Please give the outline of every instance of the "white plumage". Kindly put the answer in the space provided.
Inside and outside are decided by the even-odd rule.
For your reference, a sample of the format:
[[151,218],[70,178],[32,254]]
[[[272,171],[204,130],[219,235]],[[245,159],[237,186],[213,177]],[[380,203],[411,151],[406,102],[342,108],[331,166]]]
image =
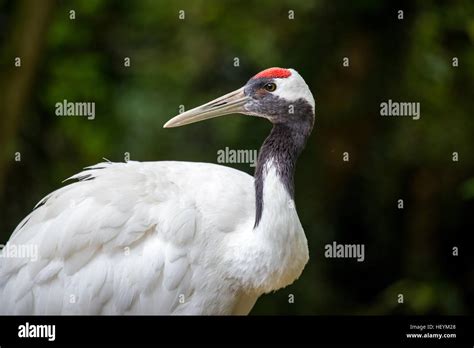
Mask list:
[[[252,176],[224,166],[201,163],[175,162],[123,163],[101,163],[71,178],[83,180],[66,186],[50,194],[39,205],[16,229],[9,242],[15,244],[34,244],[38,246],[39,258],[36,262],[20,258],[4,258],[0,264],[0,312],[7,314],[247,314],[262,293],[287,285],[299,276],[308,257],[306,240],[292,203],[272,169],[269,170],[264,201],[268,202],[260,226],[272,226],[271,231],[253,230],[255,215],[255,197]],[[275,254],[274,249],[283,251]]]
[[[271,68],[256,75],[242,88],[201,106],[178,115],[164,126],[175,127],[231,113],[239,113],[267,118],[275,125],[262,146],[254,178],[245,173],[219,165],[184,162],[155,162],[99,163],[72,177],[76,181],[48,195],[37,206],[18,226],[0,255],[0,314],[247,314],[261,294],[284,287],[298,278],[308,260],[307,242],[295,209],[293,179],[296,161],[310,135],[314,121],[314,99],[305,82],[293,69]],[[7,257],[6,250],[11,246],[35,246],[38,260],[25,257]]]

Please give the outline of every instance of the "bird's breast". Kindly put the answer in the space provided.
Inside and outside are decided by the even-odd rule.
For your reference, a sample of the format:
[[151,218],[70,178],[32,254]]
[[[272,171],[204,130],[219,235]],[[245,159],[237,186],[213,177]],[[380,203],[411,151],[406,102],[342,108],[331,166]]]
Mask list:
[[251,290],[263,293],[279,289],[290,284],[299,277],[309,258],[306,238],[297,214],[294,201],[289,195],[274,168],[270,167],[266,174],[263,192],[263,209],[260,223],[255,229],[249,228],[233,235],[228,249],[229,253],[227,259],[229,271],[233,272],[232,276],[240,280],[243,287],[247,287]]

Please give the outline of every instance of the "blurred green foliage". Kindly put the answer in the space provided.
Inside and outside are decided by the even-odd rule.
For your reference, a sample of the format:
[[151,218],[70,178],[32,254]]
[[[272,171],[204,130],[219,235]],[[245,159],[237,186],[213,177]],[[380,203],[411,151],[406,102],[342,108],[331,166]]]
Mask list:
[[[474,196],[474,116],[474,1],[401,1],[397,5],[376,1],[222,1],[212,0],[190,1],[113,1],[53,1],[44,26],[44,42],[39,46],[37,62],[12,127],[3,122],[2,157],[0,188],[0,241],[6,241],[17,224],[44,195],[61,186],[61,181],[89,165],[103,160],[122,161],[127,151],[133,160],[183,160],[215,162],[219,148],[258,149],[271,125],[253,118],[227,117],[179,129],[163,130],[162,125],[184,105],[188,109],[243,85],[255,72],[271,66],[293,67],[300,72],[310,86],[316,99],[316,128],[298,164],[296,186],[298,211],[309,241],[311,260],[300,279],[294,285],[259,299],[253,314],[465,314],[473,312],[474,274],[472,245]],[[16,55],[14,33],[28,27],[25,12],[42,2],[0,0],[0,94],[17,93],[12,63]],[[324,245],[334,242],[366,244],[366,261],[324,259]],[[391,100],[421,102],[421,119],[379,117],[380,102]],[[56,117],[54,105],[63,101],[96,101],[96,119]],[[4,97],[0,106],[8,114],[9,98]],[[350,67],[342,67],[342,57],[350,57]],[[397,199],[404,199],[404,210],[397,209]],[[342,153],[350,153],[350,162],[342,162]],[[131,57],[131,67],[124,67],[124,57]],[[21,152],[21,162],[14,162],[14,152]],[[235,165],[239,169],[252,173],[248,165]],[[459,256],[452,256],[452,247],[459,246]],[[459,67],[452,67],[453,56],[459,59]],[[453,152],[458,152],[460,161],[452,162]],[[404,10],[404,20],[397,19],[399,9]],[[180,9],[185,11],[185,20],[178,19]],[[404,295],[404,304],[397,303],[399,293]],[[71,21],[69,11],[74,9],[76,18]],[[295,295],[294,303],[288,303],[289,294]],[[288,19],[288,11],[294,11],[294,20]],[[240,66],[234,67],[234,58],[239,58]]]

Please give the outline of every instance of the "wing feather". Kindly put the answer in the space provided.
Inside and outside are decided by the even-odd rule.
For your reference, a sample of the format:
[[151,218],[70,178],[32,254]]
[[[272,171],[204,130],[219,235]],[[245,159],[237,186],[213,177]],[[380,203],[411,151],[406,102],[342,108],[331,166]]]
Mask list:
[[[10,314],[115,314],[145,313],[161,314],[201,312],[203,299],[197,296],[198,291],[204,292],[205,277],[218,276],[207,271],[202,261],[212,254],[226,234],[242,222],[245,214],[251,217],[254,203],[251,199],[252,181],[249,175],[224,167],[195,163],[167,162],[140,162],[117,163],[106,162],[92,166],[67,180],[79,180],[53,192],[41,200],[34,209],[16,228],[8,243],[12,245],[29,244],[37,247],[37,261],[28,257],[0,258],[0,312]],[[218,187],[209,179],[228,178]],[[220,215],[215,213],[216,204],[224,212]]]

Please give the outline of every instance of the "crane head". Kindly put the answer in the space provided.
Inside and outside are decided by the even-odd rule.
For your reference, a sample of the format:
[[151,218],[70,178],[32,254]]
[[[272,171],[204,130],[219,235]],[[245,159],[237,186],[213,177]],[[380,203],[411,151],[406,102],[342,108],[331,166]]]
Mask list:
[[303,78],[294,69],[274,68],[269,68],[255,75],[241,88],[202,105],[177,115],[165,124],[164,128],[177,127],[220,116],[237,113],[267,118],[270,122],[291,124],[300,122],[310,117],[312,123],[314,116],[314,98]]

